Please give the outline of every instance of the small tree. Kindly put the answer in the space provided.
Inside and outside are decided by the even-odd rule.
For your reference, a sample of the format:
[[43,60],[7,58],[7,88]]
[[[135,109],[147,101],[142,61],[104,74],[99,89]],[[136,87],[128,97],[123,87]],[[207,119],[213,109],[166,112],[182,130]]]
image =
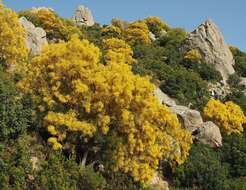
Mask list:
[[129,25],[126,31],[126,39],[130,42],[134,44],[135,43],[140,43],[147,44],[151,43],[151,41],[149,35],[149,31],[148,26],[144,23],[146,22],[141,21],[137,21],[130,24]]
[[27,59],[27,50],[25,47],[25,40],[26,34],[23,28],[20,24],[18,20],[17,14],[15,12],[8,8],[4,7],[4,5],[0,4],[0,34],[1,32],[0,39],[0,64],[4,64],[3,65],[8,67],[15,64],[23,62]]
[[191,134],[185,130],[181,128],[177,118],[168,108],[160,104],[158,100],[153,96],[154,87],[146,78],[142,78],[133,74],[129,65],[122,61],[116,63],[111,60],[105,65],[99,63],[100,53],[99,49],[85,40],[81,41],[74,36],[69,42],[49,45],[40,56],[34,58],[32,63],[28,67],[27,77],[19,83],[19,87],[27,93],[40,96],[41,100],[40,104],[47,113],[44,120],[49,132],[52,136],[49,140],[54,149],[58,149],[67,147],[70,149],[75,146],[85,147],[83,164],[94,139],[99,136],[103,139],[112,138],[114,143],[107,144],[105,152],[111,157],[107,161],[114,171],[120,170],[131,175],[136,181],[147,182],[152,178],[155,171],[161,158],[165,158],[182,164],[188,155],[190,145],[192,141]]

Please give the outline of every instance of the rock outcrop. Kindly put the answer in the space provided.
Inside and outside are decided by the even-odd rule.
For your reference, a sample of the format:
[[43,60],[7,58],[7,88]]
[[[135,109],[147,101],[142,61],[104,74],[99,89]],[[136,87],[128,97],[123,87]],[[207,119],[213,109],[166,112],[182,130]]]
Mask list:
[[28,50],[29,48],[30,54],[31,55],[36,55],[40,53],[44,45],[45,45],[48,43],[46,37],[46,33],[42,28],[38,27],[36,27],[24,17],[21,17],[19,20],[19,21],[26,31],[27,35],[26,42],[26,46]]
[[210,93],[211,97],[215,98],[216,99],[222,99],[231,92],[230,86],[228,84],[224,84],[224,83],[219,82],[217,83],[209,83],[208,85],[208,89]]
[[84,25],[89,26],[93,26],[95,23],[93,17],[93,16],[90,9],[82,5],[78,6],[75,12],[74,19],[77,25],[79,26]]
[[156,88],[154,92],[154,94],[162,104],[164,104],[168,106],[172,106],[176,105],[176,102],[171,98],[169,96],[162,92],[160,88]]
[[[203,120],[200,112],[196,110],[191,109],[185,106],[177,105],[174,100],[164,93],[158,88],[157,87],[154,93],[155,95],[162,104],[164,104],[169,107],[174,114],[176,114],[183,128],[189,131],[193,134],[194,139],[204,144],[206,144],[210,146],[211,147],[218,147],[222,146],[222,138],[221,133],[219,127],[212,122],[211,121],[205,122]],[[174,145],[175,144],[175,140],[173,140]],[[178,148],[176,151],[180,151]]]
[[201,127],[196,130],[195,138],[202,143],[205,144],[209,145],[211,147],[221,147],[222,145],[222,138],[219,127],[212,122],[210,121],[203,123]]
[[227,78],[228,80],[229,75],[233,74],[235,71],[233,67],[234,61],[233,56],[228,46],[225,42],[223,36],[218,27],[211,19],[209,19],[200,25],[199,27],[189,34],[188,38],[186,39],[181,48],[181,52],[186,52],[192,49],[197,49],[200,53],[205,63],[210,65],[214,65],[216,70],[217,70],[221,73],[224,83],[226,83]]
[[202,126],[203,122],[200,112],[195,110],[189,109],[188,107],[177,105],[173,106],[170,107],[170,108],[178,117],[183,127],[184,128],[191,132],[195,131],[196,130]]

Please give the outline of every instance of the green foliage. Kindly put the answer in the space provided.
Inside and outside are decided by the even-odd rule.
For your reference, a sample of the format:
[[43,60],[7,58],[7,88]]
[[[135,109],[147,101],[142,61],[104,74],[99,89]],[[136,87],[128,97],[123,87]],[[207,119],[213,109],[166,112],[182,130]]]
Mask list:
[[229,166],[229,172],[231,176],[231,177],[235,178],[244,177],[246,176],[246,132],[244,132],[244,135],[233,135],[224,137],[223,141],[223,146],[220,150],[222,157],[222,161],[227,163]]
[[175,28],[169,30],[166,35],[162,36],[161,38],[157,40],[157,44],[160,46],[165,48],[165,55],[167,58],[167,63],[170,64],[175,64],[179,63],[182,59],[182,55],[179,49],[182,43],[185,39],[187,37],[187,33],[181,28]]
[[235,65],[234,67],[236,71],[239,76],[246,77],[246,53],[241,51],[237,48],[232,47],[230,48],[233,54],[235,61]]
[[195,72],[199,74],[202,79],[211,82],[218,82],[222,80],[222,76],[221,76],[220,72],[215,69],[214,66],[205,64],[205,63],[194,61],[186,59],[182,61],[182,65],[183,65],[188,69],[190,69]]
[[29,182],[28,181],[28,174],[30,174],[32,169],[30,163],[30,156],[27,152],[28,148],[29,148],[24,138],[23,139],[22,137],[15,141],[9,141],[8,143],[4,144],[1,143],[0,146],[0,189],[4,190],[15,189],[19,190],[20,189],[28,189],[27,187]]
[[188,105],[191,103],[193,107],[198,108],[202,108],[205,103],[207,102],[209,93],[208,93],[206,81],[203,81],[199,74],[191,69],[187,69],[181,65],[175,64],[170,65],[165,62],[167,62],[165,54],[165,48],[155,45],[139,45],[134,47],[134,57],[137,61],[137,63],[133,65],[133,69],[134,73],[144,75],[149,75],[153,76],[153,80],[161,83],[160,87],[162,91],[175,98],[179,101],[180,104]]
[[221,190],[226,188],[226,179],[228,171],[225,166],[221,164],[219,155],[213,149],[209,148],[204,145],[198,145],[193,145],[192,150],[191,148],[190,156],[186,163],[174,169],[172,174],[172,179],[175,184],[175,186],[183,188],[206,190]]
[[98,24],[97,23],[92,26],[88,27],[89,26],[81,26],[81,29],[83,33],[82,38],[85,39],[86,39],[95,44],[96,46],[101,47],[102,47],[102,42],[103,38],[102,31],[102,27]]
[[0,122],[0,138],[1,140],[5,140],[9,138],[14,138],[16,137],[20,134],[24,133],[28,127],[28,119],[30,115],[30,111],[22,104],[24,103],[21,99],[17,90],[16,89],[14,81],[10,74],[7,73],[0,68]]
[[239,76],[237,74],[233,74],[232,76],[231,74],[227,82],[230,86],[231,90],[231,93],[227,95],[224,99],[224,101],[232,101],[239,105],[241,107],[245,114],[246,114],[246,97],[244,91],[244,87],[241,85],[240,84],[241,80]]
[[118,172],[113,173],[113,172],[109,171],[111,172],[104,173],[106,174],[104,175],[107,180],[107,188],[106,186],[105,190],[139,190],[141,185],[135,182],[134,182],[133,178],[132,178],[125,174]]
[[[29,136],[23,136],[14,141],[9,141],[8,143],[0,145],[0,190],[6,190],[13,189],[20,190],[39,189],[62,190],[94,190],[103,189],[106,184],[105,180],[102,175],[97,172],[94,172],[92,165],[90,165],[84,168],[75,162],[77,161],[73,157],[69,158],[64,157],[62,152],[54,154],[44,147],[39,145],[43,143],[43,142],[39,140],[33,134],[33,137]],[[37,162],[35,163],[31,160],[35,157],[37,158]]]
[[177,98],[180,104],[186,105],[191,104],[193,108],[194,107],[199,109],[203,107],[203,105],[207,102],[209,93],[208,94],[207,87],[207,83],[201,79],[199,75],[197,73],[190,71],[178,66],[176,67],[172,66],[170,69],[169,74],[167,70],[163,71],[163,72],[167,73],[167,77],[164,79],[160,86],[161,90],[171,96]]
[[93,167],[90,165],[84,168],[76,163],[76,162],[73,158],[67,159],[61,154],[57,153],[58,154],[51,154],[47,161],[44,161],[41,166],[42,170],[38,172],[35,180],[35,185],[42,189],[69,190],[78,190],[76,189],[85,190],[93,190],[102,189],[105,185],[105,181],[103,177],[98,173],[94,172]]
[[243,178],[231,179],[227,181],[228,185],[229,186],[225,189],[228,190],[245,190],[246,188],[246,180],[244,176],[244,178],[242,177]]

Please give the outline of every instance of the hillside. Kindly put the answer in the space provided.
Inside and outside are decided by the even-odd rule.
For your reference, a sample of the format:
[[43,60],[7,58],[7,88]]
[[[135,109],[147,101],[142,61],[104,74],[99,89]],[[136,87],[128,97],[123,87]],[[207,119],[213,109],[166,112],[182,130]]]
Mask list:
[[212,19],[206,20],[190,33],[181,28],[173,28],[159,18],[152,16],[132,22],[128,22],[113,17],[110,25],[102,25],[94,20],[91,10],[83,5],[78,6],[71,18],[61,18],[52,8],[38,7],[16,12],[0,3],[0,170],[0,189],[7,190],[51,189],[64,190],[176,190],[246,190],[246,58],[246,53],[227,44],[220,29]]

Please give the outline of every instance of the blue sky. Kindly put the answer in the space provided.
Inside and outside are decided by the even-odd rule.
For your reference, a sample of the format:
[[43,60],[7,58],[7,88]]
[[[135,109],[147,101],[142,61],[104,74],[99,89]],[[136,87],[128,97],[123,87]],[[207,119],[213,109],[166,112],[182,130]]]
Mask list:
[[36,6],[43,6],[52,7],[60,16],[67,17],[72,17],[73,14],[76,7],[81,4],[88,6],[92,11],[95,19],[98,23],[105,24],[109,23],[113,17],[121,18],[121,19],[129,21],[140,19],[149,16],[158,16],[160,17],[169,24],[174,27],[182,27],[189,31],[191,31],[203,21],[209,18],[213,19],[216,24],[220,27],[227,43],[238,47],[242,50],[246,51],[246,0],[117,0],[43,0],[3,0],[7,6],[15,10],[27,9]]

